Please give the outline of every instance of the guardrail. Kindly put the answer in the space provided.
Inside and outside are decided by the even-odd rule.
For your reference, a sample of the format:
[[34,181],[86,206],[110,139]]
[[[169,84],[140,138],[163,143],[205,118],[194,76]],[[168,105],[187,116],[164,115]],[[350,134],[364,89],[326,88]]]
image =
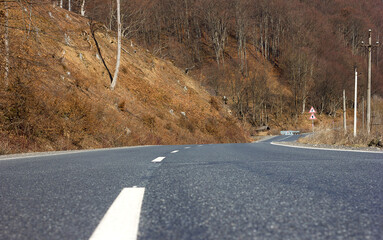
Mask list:
[[296,135],[300,134],[300,131],[281,131],[280,134],[283,135]]

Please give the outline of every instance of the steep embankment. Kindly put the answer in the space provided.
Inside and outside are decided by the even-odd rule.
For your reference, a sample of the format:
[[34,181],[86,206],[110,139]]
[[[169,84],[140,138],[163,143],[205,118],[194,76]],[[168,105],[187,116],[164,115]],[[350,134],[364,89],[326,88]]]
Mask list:
[[[115,91],[109,90],[110,76],[102,60],[113,75],[117,43],[114,32],[109,32],[101,25],[68,11],[49,5],[35,5],[31,7],[10,4],[8,23],[10,49],[9,56],[11,66],[8,78],[2,81],[0,108],[0,153],[73,149],[148,144],[180,144],[230,142],[244,142],[248,140],[244,131],[222,102],[212,97],[196,82],[170,62],[154,57],[148,51],[128,42],[124,42],[119,77]],[[3,77],[5,64],[3,60],[1,71]]]

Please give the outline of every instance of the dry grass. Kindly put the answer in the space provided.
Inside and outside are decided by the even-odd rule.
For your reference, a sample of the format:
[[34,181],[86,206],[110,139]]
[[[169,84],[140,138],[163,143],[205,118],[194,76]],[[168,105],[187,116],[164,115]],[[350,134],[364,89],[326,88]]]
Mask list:
[[359,130],[356,137],[353,136],[353,131],[351,126],[348,126],[348,131],[345,133],[343,128],[339,127],[335,129],[329,129],[328,126],[322,124],[316,131],[315,133],[303,138],[299,139],[299,142],[303,143],[314,144],[320,144],[341,145],[359,147],[376,146],[379,141],[383,141],[383,118],[383,99],[375,96],[372,102],[372,114],[373,116],[371,133],[368,136],[366,129],[361,129],[361,126],[359,126]]
[[[95,43],[89,34],[89,26],[86,19],[60,8],[54,8],[50,4],[43,6],[36,6],[33,22],[35,28],[39,29],[39,33],[22,31],[23,30],[10,29],[11,62],[12,66],[8,86],[3,83],[0,89],[0,154],[35,151],[63,150],[150,144],[180,144],[234,142],[247,142],[249,139],[241,124],[230,115],[219,100],[211,97],[199,84],[169,62],[150,55],[146,50],[136,46],[132,48],[129,44],[124,44],[124,49],[128,51],[122,54],[121,69],[116,89],[112,92],[108,88],[110,81],[108,75],[97,54]],[[110,69],[114,70],[116,49],[115,33],[100,30],[96,34],[104,58]],[[21,8],[16,3],[10,14],[12,26],[23,28]],[[70,39],[70,45],[66,44],[64,40],[65,33]],[[0,67],[0,73],[3,77],[3,66]]]
[[374,131],[369,135],[365,132],[359,132],[355,138],[352,131],[348,131],[345,135],[344,130],[332,129],[326,130],[321,130],[314,133],[298,140],[300,143],[315,144],[341,145],[345,146],[362,147],[368,147],[371,142],[378,140],[383,141],[383,136],[382,131]]

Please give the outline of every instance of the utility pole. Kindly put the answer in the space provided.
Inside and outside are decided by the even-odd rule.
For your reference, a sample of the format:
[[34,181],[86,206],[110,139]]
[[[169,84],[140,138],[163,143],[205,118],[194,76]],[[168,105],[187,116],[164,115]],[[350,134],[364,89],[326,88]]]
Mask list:
[[346,118],[346,100],[345,89],[343,89],[343,122],[344,132],[346,135],[347,131]]
[[365,99],[363,96],[362,103],[362,130],[364,130],[365,122]]
[[368,76],[367,95],[367,132],[369,136],[371,129],[371,62],[372,56],[371,58],[372,52],[372,47],[376,47],[379,46],[379,42],[376,42],[376,45],[373,46],[372,43],[371,33],[372,31],[373,30],[369,29],[369,38],[368,43],[366,46],[363,41],[361,42],[363,46],[365,46],[368,50]]
[[368,55],[368,77],[367,96],[367,132],[369,136],[371,129],[371,61],[372,57],[371,56],[372,48],[371,43],[372,45],[371,33],[371,29],[369,29]]
[[354,105],[354,132],[353,134],[355,138],[357,134],[357,79],[358,81],[357,73],[357,69],[355,66],[355,88]]

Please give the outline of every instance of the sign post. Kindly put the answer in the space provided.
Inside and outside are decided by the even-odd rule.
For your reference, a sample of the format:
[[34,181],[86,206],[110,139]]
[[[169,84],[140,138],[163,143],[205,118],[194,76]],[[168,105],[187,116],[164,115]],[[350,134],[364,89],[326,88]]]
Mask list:
[[312,106],[311,109],[310,108],[309,113],[311,113],[310,119],[312,120],[312,130],[314,133],[314,120],[316,120],[317,119],[315,115],[316,112],[314,108]]

